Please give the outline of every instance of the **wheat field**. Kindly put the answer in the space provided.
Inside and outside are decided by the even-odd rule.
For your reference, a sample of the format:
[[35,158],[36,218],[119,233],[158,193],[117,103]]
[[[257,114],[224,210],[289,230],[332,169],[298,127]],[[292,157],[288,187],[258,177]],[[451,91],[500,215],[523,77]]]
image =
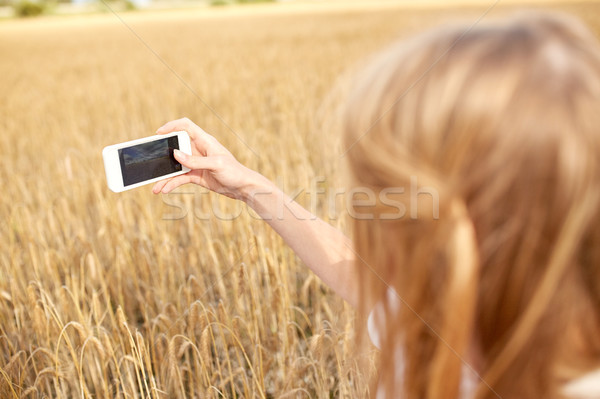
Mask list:
[[[0,22],[0,182],[0,398],[308,398],[363,397],[374,372],[376,352],[369,347],[354,352],[357,321],[353,310],[319,281],[270,228],[239,203],[189,185],[163,197],[152,195],[149,186],[115,195],[106,188],[101,152],[104,146],[149,135],[168,120],[187,116],[218,138],[243,163],[269,177],[318,215],[345,230],[347,223],[343,207],[332,209],[323,196],[311,201],[311,190],[329,191],[343,184],[344,164],[339,134],[330,115],[335,115],[338,93],[351,84],[348,72],[358,68],[365,57],[401,36],[449,20],[475,21],[487,7],[404,8],[386,2],[385,6],[322,9],[317,5],[296,9],[278,5],[242,8],[234,12],[215,10],[112,14]],[[589,2],[552,6],[578,14],[594,26],[600,26],[599,6]],[[486,18],[512,11],[499,5]]]

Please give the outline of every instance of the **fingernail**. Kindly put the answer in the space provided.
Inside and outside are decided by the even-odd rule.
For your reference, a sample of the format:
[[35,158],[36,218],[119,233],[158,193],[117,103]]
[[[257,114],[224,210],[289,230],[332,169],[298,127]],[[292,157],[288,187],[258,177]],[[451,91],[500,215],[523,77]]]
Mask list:
[[186,154],[181,151],[177,149],[174,150],[174,155],[182,160],[185,160],[186,156]]

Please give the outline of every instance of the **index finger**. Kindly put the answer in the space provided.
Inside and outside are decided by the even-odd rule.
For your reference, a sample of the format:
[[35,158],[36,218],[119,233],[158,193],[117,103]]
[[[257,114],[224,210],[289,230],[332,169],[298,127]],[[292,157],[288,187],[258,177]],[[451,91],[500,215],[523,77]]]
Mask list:
[[192,140],[196,139],[198,135],[198,130],[202,130],[188,118],[184,117],[179,119],[170,121],[165,124],[159,128],[156,132],[158,134],[166,134],[177,131],[186,131]]
[[188,118],[184,116],[184,118],[179,119],[168,122],[157,130],[155,134],[166,134],[179,131],[186,131],[191,141],[195,143],[194,148],[205,155],[213,145],[212,140],[212,136],[205,132],[198,126]]
[[217,139],[210,135],[188,118],[184,116],[184,118],[179,119],[168,122],[156,131],[157,134],[165,134],[177,131],[186,131],[193,142],[195,142],[198,149],[206,155],[209,151],[215,152],[222,152],[222,146]]

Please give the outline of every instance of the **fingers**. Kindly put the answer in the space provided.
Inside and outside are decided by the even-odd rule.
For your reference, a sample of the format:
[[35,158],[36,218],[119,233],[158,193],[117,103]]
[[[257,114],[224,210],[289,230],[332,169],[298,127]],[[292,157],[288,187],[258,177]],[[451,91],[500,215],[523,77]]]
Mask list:
[[184,118],[179,119],[168,122],[156,131],[157,134],[166,134],[178,131],[186,131],[194,143],[197,150],[204,155],[208,153],[223,153],[228,151],[212,136],[206,132],[188,118],[184,117]]
[[206,142],[206,137],[211,135],[209,135],[187,117],[183,118],[179,119],[168,122],[156,131],[157,134],[166,134],[178,131],[186,131],[190,137],[191,140],[194,141],[200,139],[205,139]]
[[157,134],[166,134],[179,131],[183,131],[187,132],[191,140],[196,142],[200,141],[203,147],[206,147],[207,143],[206,140],[202,140],[203,136],[207,134],[200,127],[195,124],[188,118],[182,118],[168,122],[156,131]]
[[174,150],[174,155],[175,159],[183,165],[187,167],[192,170],[202,169],[214,171],[218,167],[220,166],[220,162],[215,160],[213,157],[198,156],[194,156],[186,154],[178,150]]
[[156,132],[158,134],[165,134],[177,131],[185,130],[189,133],[190,130],[194,130],[199,127],[192,122],[189,118],[182,118],[176,120],[170,121],[165,124],[159,128]]
[[194,176],[189,175],[185,174],[157,182],[153,187],[152,191],[155,195],[161,193],[166,194],[172,191],[178,187],[185,184],[190,183],[194,181]]
[[163,188],[168,182],[168,181],[172,179],[166,179],[158,182],[153,186],[152,191],[155,194],[157,194],[161,192]]
[[[201,156],[194,156],[186,154],[176,149],[174,152],[174,156],[176,160],[193,171],[198,170],[205,170],[214,171],[218,170],[224,166],[224,163],[220,156],[209,157]],[[190,183],[194,183],[202,185],[205,184],[204,179],[200,175],[188,173],[158,182],[154,185],[152,190],[154,194],[163,193],[167,193],[184,184]]]
[[190,183],[202,184],[204,180],[200,177],[195,175],[184,174],[157,182],[153,187],[151,191],[155,194],[164,193],[162,194],[167,194],[175,189],[180,186],[185,184]]
[[180,175],[170,179],[166,180],[160,192],[164,194],[168,194],[169,193],[178,187],[182,185],[194,182],[195,176],[188,174],[183,174],[185,175]]

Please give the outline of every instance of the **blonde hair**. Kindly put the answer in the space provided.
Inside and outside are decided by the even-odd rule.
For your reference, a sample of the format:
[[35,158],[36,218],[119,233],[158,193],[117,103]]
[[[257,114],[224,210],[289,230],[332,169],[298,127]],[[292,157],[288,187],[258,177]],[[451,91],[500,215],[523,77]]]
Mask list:
[[[354,183],[378,191],[391,187],[409,187],[412,181],[439,194],[439,217],[433,212],[434,198],[423,191],[395,196],[396,209],[411,210],[395,218],[389,217],[390,203],[377,202],[373,220],[354,219],[354,241],[365,304],[382,299],[389,285],[403,301],[399,312],[386,311],[387,328],[382,340],[380,383],[389,398],[458,398],[463,362],[473,366],[471,353],[479,353],[477,398],[561,397],[562,384],[600,365],[600,82],[600,47],[593,36],[579,21],[567,16],[532,13],[468,30],[464,27],[442,28],[402,42],[384,52],[361,77],[349,99],[344,116],[345,146]],[[402,367],[401,381],[393,370]],[[403,365],[397,364],[400,347]]]

